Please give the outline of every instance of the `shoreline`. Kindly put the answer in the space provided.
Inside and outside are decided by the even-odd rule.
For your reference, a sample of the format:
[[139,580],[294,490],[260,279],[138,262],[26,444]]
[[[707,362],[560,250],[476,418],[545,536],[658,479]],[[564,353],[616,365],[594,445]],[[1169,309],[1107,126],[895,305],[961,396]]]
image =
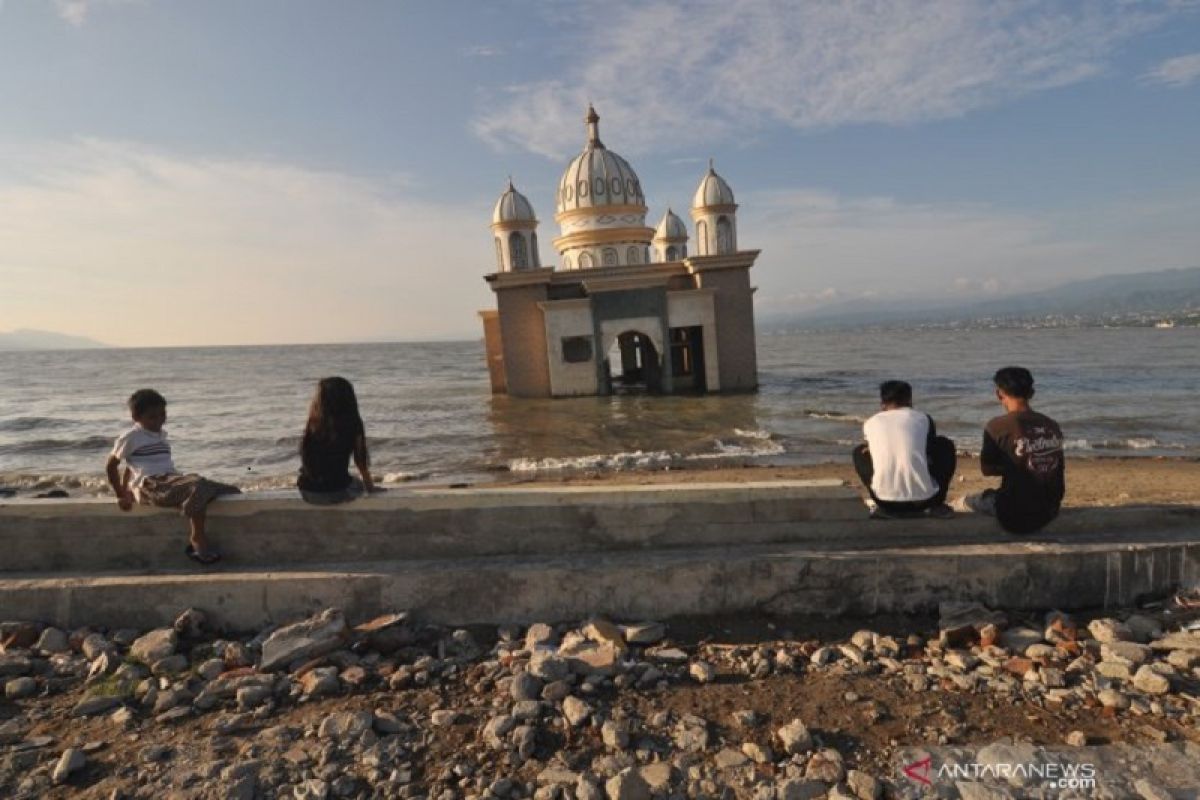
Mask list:
[[[1067,489],[1064,507],[1152,505],[1200,505],[1200,460],[1182,457],[1122,456],[1067,458]],[[837,479],[858,490],[863,489],[848,458],[841,463],[801,464],[756,464],[674,467],[647,471],[591,472],[556,475],[506,476],[496,481],[497,485],[530,487],[539,486],[721,482],[737,483],[775,479],[799,480]],[[981,476],[977,456],[960,454],[949,499],[999,485],[999,479]]]

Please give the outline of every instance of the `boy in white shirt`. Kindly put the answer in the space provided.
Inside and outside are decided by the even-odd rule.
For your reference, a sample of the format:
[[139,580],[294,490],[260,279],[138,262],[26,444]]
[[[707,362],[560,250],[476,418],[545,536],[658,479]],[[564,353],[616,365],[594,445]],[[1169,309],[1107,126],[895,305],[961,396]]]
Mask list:
[[854,449],[853,460],[856,471],[866,487],[874,504],[871,516],[879,518],[925,514],[940,518],[953,517],[953,511],[944,503],[956,465],[956,450],[950,439],[937,435],[932,417],[912,409],[912,388],[907,382],[892,380],[880,384],[881,410],[863,424],[866,443]]
[[[241,492],[237,487],[212,481],[195,474],[179,474],[173,463],[170,445],[163,427],[167,417],[166,400],[154,389],[142,389],[133,393],[127,402],[135,425],[117,438],[106,465],[107,477],[116,495],[119,507],[124,511],[130,510],[136,500],[146,504],[165,507],[178,507],[190,522],[190,541],[184,553],[190,558],[203,565],[215,564],[221,557],[210,545],[206,536],[206,507],[216,496]],[[127,465],[122,475],[119,468],[122,460]]]

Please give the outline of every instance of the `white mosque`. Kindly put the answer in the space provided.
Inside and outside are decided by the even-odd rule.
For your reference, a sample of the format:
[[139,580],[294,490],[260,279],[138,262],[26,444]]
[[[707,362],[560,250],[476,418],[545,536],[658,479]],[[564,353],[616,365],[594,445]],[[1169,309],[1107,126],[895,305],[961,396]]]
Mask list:
[[689,254],[689,230],[669,207],[655,230],[646,226],[647,206],[640,181],[628,162],[601,142],[596,111],[588,106],[586,146],[565,168],[557,189],[555,220],[561,233],[553,242],[559,266],[542,266],[537,238],[538,219],[530,202],[510,181],[495,205],[491,227],[494,235],[496,271],[486,276],[497,297],[497,309],[481,311],[492,391],[520,397],[577,396],[639,391],[655,393],[752,391],[757,385],[753,308],[749,272],[759,252],[737,250],[736,204],[732,190],[710,164],[693,197],[690,214],[695,227],[695,246]]

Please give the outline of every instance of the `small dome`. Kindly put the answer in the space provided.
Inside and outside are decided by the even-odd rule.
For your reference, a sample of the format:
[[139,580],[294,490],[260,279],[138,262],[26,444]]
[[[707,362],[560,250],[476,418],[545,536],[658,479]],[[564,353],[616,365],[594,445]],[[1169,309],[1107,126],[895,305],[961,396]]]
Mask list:
[[588,140],[582,153],[572,160],[562,175],[557,194],[557,213],[579,209],[616,205],[644,206],[645,202],[639,179],[629,163],[619,155],[605,147],[599,138],[598,127],[599,117],[591,106],[585,119],[588,127]]
[[526,197],[516,190],[510,178],[507,188],[498,199],[494,209],[492,223],[494,224],[508,222],[537,222],[532,206]]
[[734,205],[735,201],[733,193],[727,182],[715,172],[710,158],[709,168],[696,191],[692,204],[693,208],[701,208],[711,206]]
[[654,239],[658,240],[686,240],[688,237],[688,230],[683,222],[669,207],[656,228]]

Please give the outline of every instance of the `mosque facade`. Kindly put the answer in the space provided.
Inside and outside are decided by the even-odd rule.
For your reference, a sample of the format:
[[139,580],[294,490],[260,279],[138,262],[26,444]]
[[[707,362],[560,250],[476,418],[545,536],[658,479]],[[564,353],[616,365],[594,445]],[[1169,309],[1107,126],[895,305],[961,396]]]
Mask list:
[[588,107],[586,147],[567,166],[558,185],[555,219],[561,233],[552,243],[557,253],[556,265],[542,266],[538,241],[538,219],[529,200],[510,182],[495,205],[492,220],[496,269],[485,277],[496,296],[496,309],[481,311],[492,392],[519,397],[564,397],[635,392],[660,393],[746,392],[758,388],[752,293],[749,271],[760,251],[738,249],[736,204],[732,190],[710,164],[692,199],[690,214],[695,236],[669,207],[655,229],[646,225],[647,206],[640,181],[628,162],[600,141],[598,114]]

